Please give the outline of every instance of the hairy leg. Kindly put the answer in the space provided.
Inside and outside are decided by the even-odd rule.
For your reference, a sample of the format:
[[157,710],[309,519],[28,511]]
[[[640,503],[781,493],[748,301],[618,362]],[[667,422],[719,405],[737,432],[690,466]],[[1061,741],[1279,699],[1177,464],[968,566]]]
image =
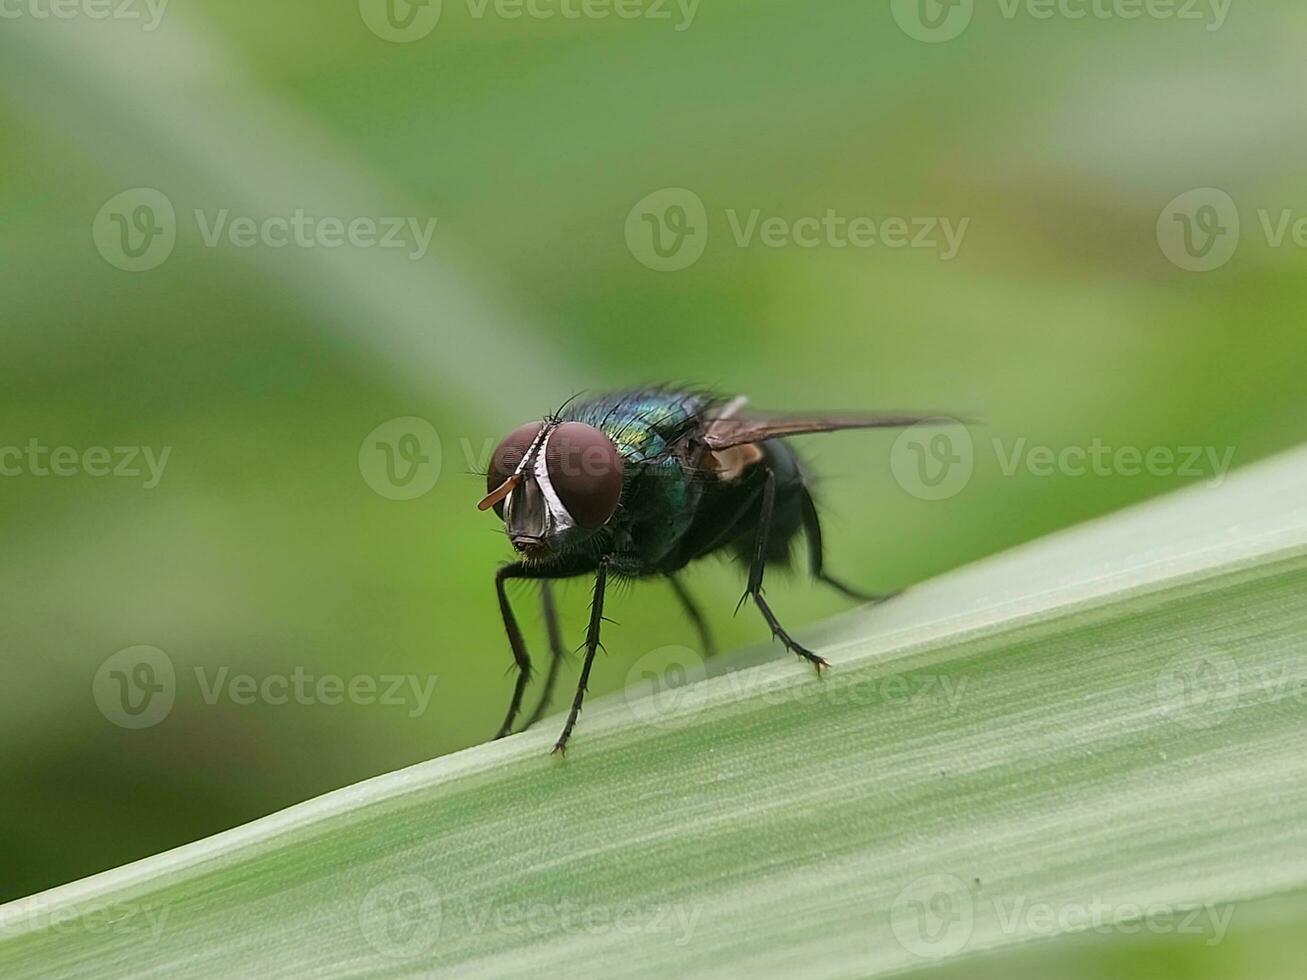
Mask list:
[[794,640],[780,624],[763,595],[763,577],[765,571],[768,539],[773,518],[775,499],[775,476],[769,467],[765,472],[762,490],[762,502],[748,584],[740,603],[751,597],[771,629],[773,636],[781,641],[786,648],[814,665],[818,671],[829,666],[828,662]]
[[537,722],[547,710],[551,702],[558,675],[565,655],[551,583],[545,579],[541,584],[542,609],[551,651],[550,663],[545,677],[541,699],[524,724],[523,730],[529,728]]
[[553,749],[555,753],[564,753],[582,706],[595,653],[600,645],[600,628],[603,618],[603,606],[607,574],[612,559],[605,557],[600,562],[597,571],[591,608],[591,614],[587,633],[585,655],[576,693],[563,730]]
[[855,601],[874,603],[890,598],[897,593],[883,594],[873,594],[854,588],[830,575],[824,569],[824,552],[819,515],[810,492],[805,486],[801,492],[801,509],[803,526],[809,549],[810,566],[814,578],[830,586]]

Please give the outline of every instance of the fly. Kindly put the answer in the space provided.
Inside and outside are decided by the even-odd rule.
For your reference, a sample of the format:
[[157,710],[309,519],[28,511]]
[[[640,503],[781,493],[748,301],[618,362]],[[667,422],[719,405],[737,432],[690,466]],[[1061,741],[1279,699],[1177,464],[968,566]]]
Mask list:
[[495,509],[519,558],[499,568],[495,580],[498,602],[518,673],[508,710],[496,738],[510,734],[519,715],[532,665],[504,586],[511,579],[539,580],[552,654],[542,699],[522,727],[533,725],[547,708],[563,654],[550,581],[593,574],[594,590],[579,683],[555,752],[564,753],[579,715],[599,642],[608,577],[667,579],[709,654],[713,646],[700,610],[676,574],[692,561],[721,552],[746,560],[750,571],[741,604],[751,599],[777,640],[820,672],[828,662],[796,641],[781,625],[763,593],[767,564],[784,564],[797,534],[806,536],[812,575],[856,601],[884,599],[854,589],[825,572],[820,522],[805,470],[785,437],[850,429],[897,427],[946,419],[936,414],[826,414],[766,415],[749,410],[745,397],[725,399],[697,391],[655,387],[620,391],[568,403],[554,415],[519,427],[505,437],[492,456],[480,510]]

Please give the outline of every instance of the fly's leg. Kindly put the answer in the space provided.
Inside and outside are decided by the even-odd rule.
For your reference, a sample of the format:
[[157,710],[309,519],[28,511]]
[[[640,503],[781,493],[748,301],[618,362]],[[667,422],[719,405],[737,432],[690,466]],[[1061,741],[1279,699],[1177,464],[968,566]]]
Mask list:
[[714,656],[716,652],[716,646],[706,620],[700,608],[678,577],[669,574],[668,580],[687,617],[697,631],[704,657]]
[[780,624],[763,595],[763,579],[766,562],[768,539],[772,523],[775,499],[775,476],[769,466],[765,469],[760,512],[755,541],[755,552],[751,565],[747,589],[740,603],[751,597],[771,629],[773,636],[792,652],[814,665],[818,672],[829,666],[828,662],[794,640]]
[[548,708],[551,701],[559,672],[565,655],[551,583],[546,580],[541,582],[542,609],[551,651],[551,658],[544,682],[541,699],[523,726],[523,729],[529,728],[539,720]]
[[891,598],[899,593],[881,594],[868,593],[850,586],[828,574],[824,569],[824,553],[819,516],[813,498],[805,486],[800,492],[802,522],[809,549],[810,565],[814,578],[830,586],[846,596],[856,601],[875,603]]
[[525,689],[530,678],[531,664],[521,632],[506,594],[505,583],[508,579],[533,577],[522,562],[515,562],[498,568],[495,578],[496,590],[502,618],[518,672],[511,700],[506,716],[495,737],[500,739],[511,733],[514,721],[520,709]]
[[603,606],[607,574],[612,558],[606,557],[601,559],[597,571],[591,608],[591,614],[586,639],[586,651],[576,693],[563,730],[553,749],[554,753],[563,754],[580,712],[586,691],[594,657],[600,645],[600,628],[603,618]]

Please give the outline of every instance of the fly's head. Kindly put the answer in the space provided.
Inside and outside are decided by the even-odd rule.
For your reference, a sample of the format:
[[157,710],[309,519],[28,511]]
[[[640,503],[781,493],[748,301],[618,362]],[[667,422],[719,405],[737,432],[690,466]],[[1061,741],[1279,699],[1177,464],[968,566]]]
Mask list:
[[503,521],[512,546],[529,560],[541,560],[576,547],[604,526],[617,510],[623,484],[623,459],[612,441],[600,429],[583,423],[550,420],[527,423],[512,431],[494,451],[487,475],[487,494],[477,506],[482,510],[493,508]]

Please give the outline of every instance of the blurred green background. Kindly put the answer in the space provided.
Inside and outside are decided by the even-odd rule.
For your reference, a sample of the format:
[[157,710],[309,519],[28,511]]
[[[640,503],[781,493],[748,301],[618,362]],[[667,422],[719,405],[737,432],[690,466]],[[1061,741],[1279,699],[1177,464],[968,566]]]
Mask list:
[[[1194,7],[1200,17],[1037,17],[983,0],[957,37],[935,44],[913,37],[902,3],[709,0],[665,18],[510,18],[448,0],[430,33],[397,44],[365,3],[177,2],[142,20],[38,17],[25,1],[0,24],[0,232],[3,446],[172,447],[162,479],[39,475],[27,466],[1,478],[0,900],[17,897],[211,834],[345,784],[486,740],[499,722],[512,682],[490,577],[510,552],[495,520],[473,508],[484,483],[471,469],[510,427],[548,412],[571,393],[661,379],[705,382],[769,408],[921,408],[976,412],[974,478],[947,500],[920,499],[892,475],[894,433],[846,434],[804,441],[822,486],[831,570],[874,589],[900,587],[1051,531],[1195,481],[1180,474],[1006,474],[991,444],[1235,449],[1236,467],[1307,439],[1304,250],[1267,237],[1258,214],[1305,216],[1306,9],[1291,0]],[[298,208],[315,217],[439,219],[429,251],[417,260],[405,249],[206,244],[206,221],[292,215]],[[729,221],[759,216],[967,219],[957,257],[929,248],[737,245]],[[207,703],[194,673],[436,676],[428,705]],[[654,647],[695,640],[666,587],[653,581],[617,595],[591,691],[619,690],[633,661]],[[96,706],[95,675],[108,656],[137,644],[161,648],[176,667],[176,703],[157,725],[118,727]],[[706,206],[704,254],[679,272],[648,269],[625,229],[632,206],[661,187],[690,189]],[[1205,186],[1228,193],[1242,223],[1233,257],[1207,272],[1181,270],[1156,230],[1169,201]],[[439,435],[441,470],[429,493],[406,500],[373,490],[359,448],[377,426],[403,416],[428,420]],[[157,267],[131,273],[112,264],[113,238],[92,228],[103,205],[133,187],[160,191],[176,210],[176,247]],[[689,576],[725,648],[766,638],[755,616],[729,614],[743,584],[737,568],[710,564]],[[782,618],[801,625],[846,607],[800,574],[769,589]],[[561,589],[569,645],[580,641],[589,584]],[[535,652],[546,652],[531,594],[515,592]],[[1238,944],[1200,959],[1228,976]]]

